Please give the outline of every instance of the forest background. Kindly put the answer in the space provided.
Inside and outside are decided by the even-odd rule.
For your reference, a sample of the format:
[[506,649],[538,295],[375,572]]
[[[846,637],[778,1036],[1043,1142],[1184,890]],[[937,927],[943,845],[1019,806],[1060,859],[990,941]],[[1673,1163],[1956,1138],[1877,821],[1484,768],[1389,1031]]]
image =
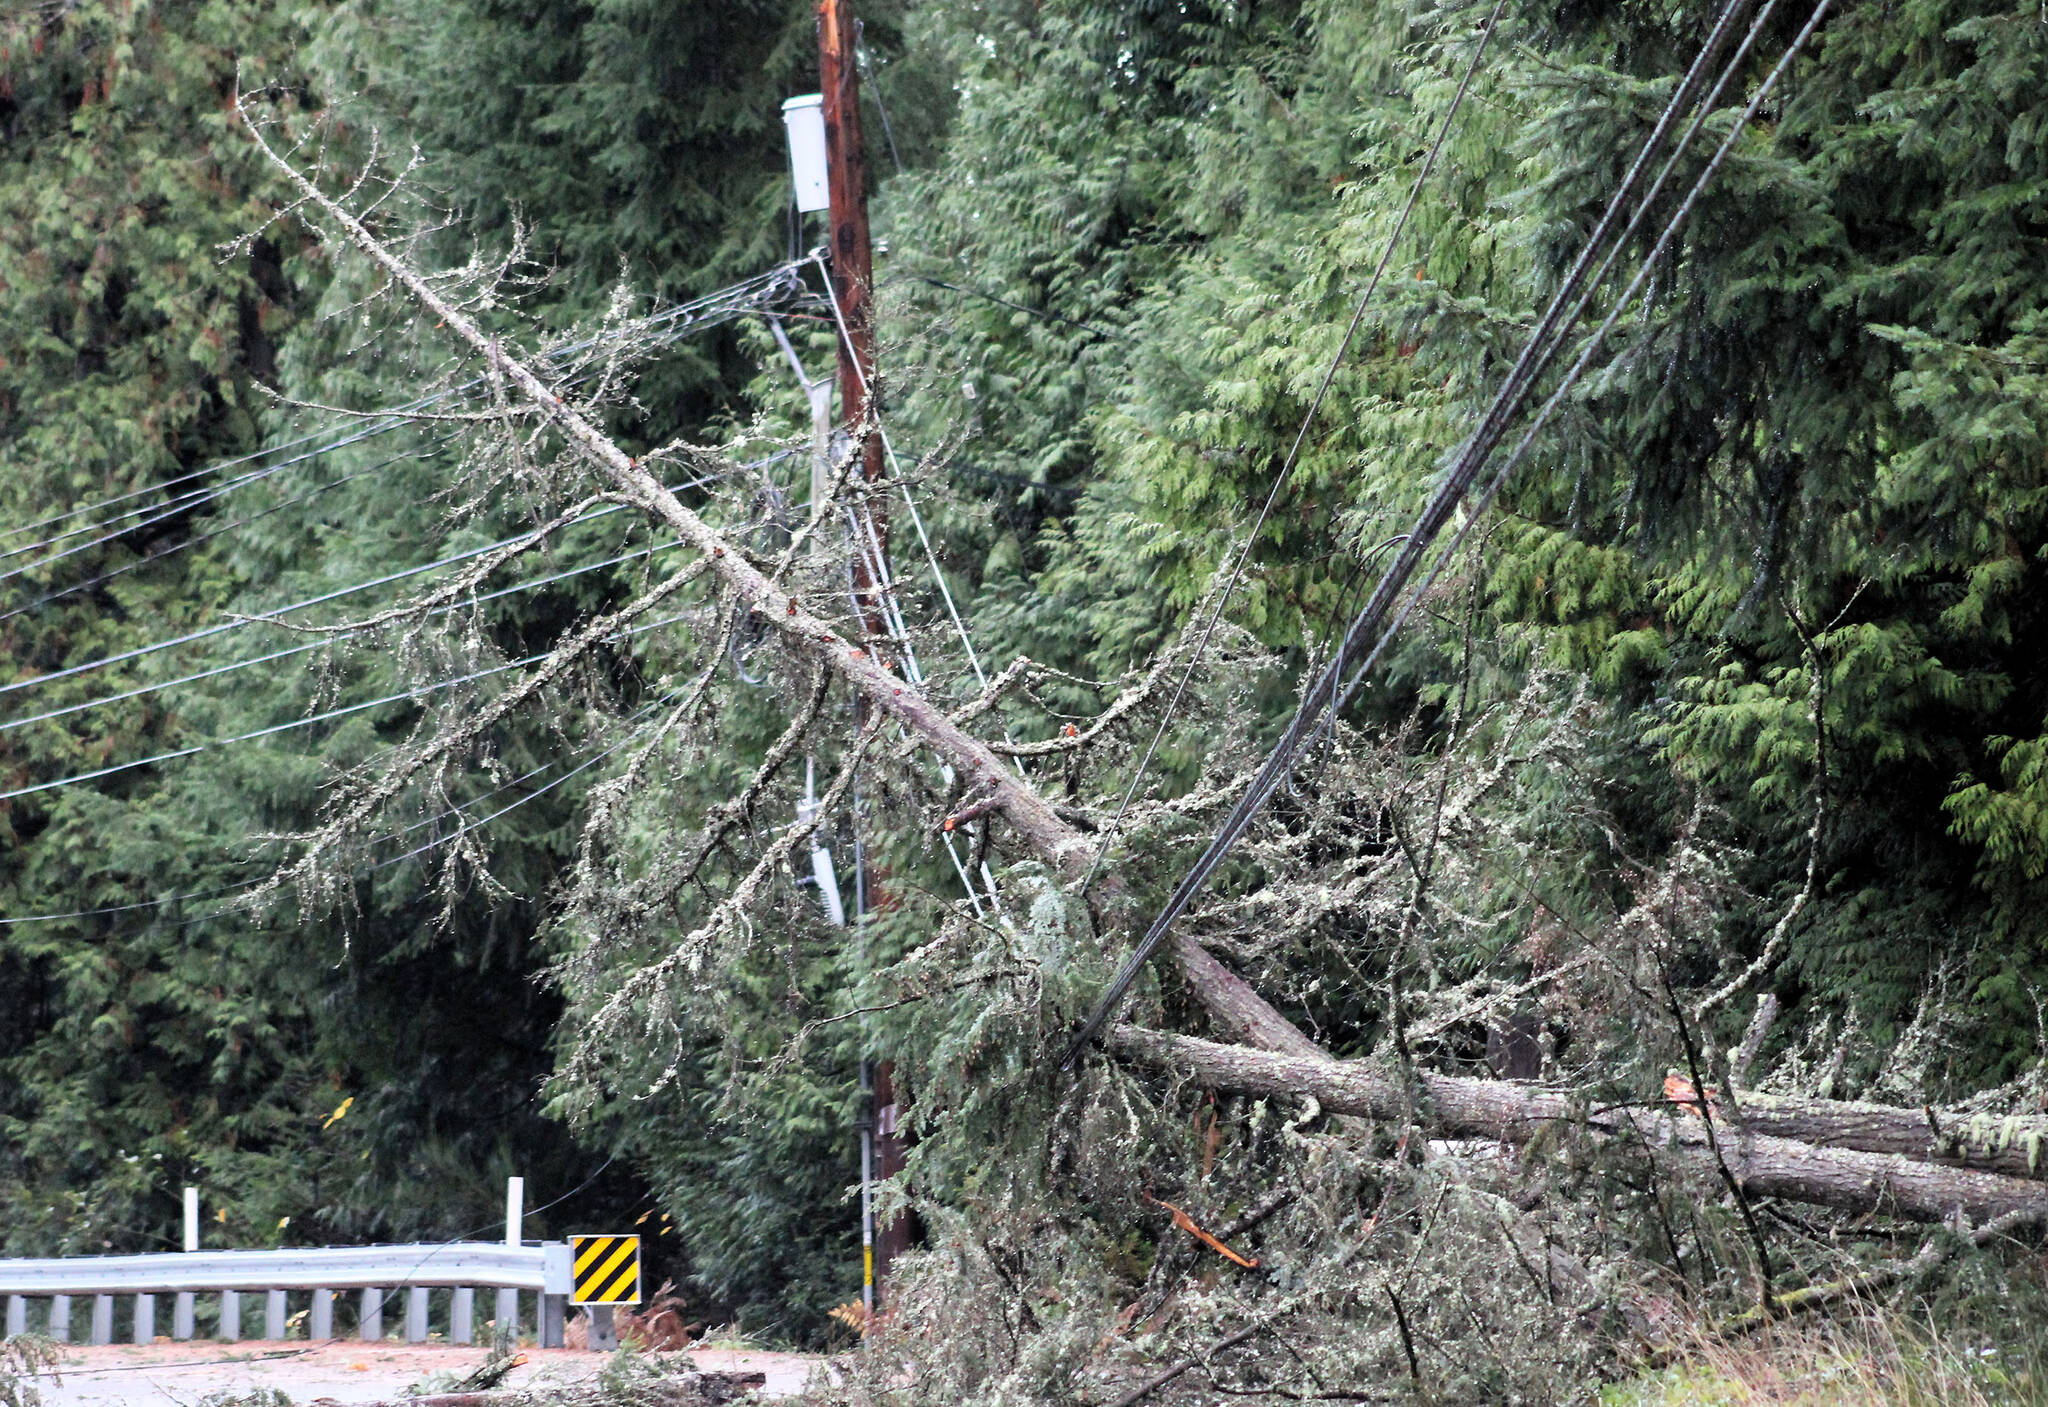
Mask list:
[[[2048,706],[2040,585],[2048,465],[2048,23],[2026,7],[1954,0],[1850,7],[1838,12],[1688,228],[1683,251],[1381,671],[1350,723],[1402,761],[1480,765],[1517,708],[1548,720],[1517,781],[1455,836],[1467,860],[1426,944],[1395,911],[1330,900],[1312,939],[1219,933],[1254,982],[1341,1055],[1379,1052],[1438,992],[1491,996],[1560,968],[1577,935],[1614,933],[1654,878],[1676,876],[1682,918],[1669,980],[1706,992],[1770,959],[1712,1038],[1729,1047],[1768,990],[1784,1011],[1762,1063],[1789,1089],[2040,1111],[2048,958]],[[521,228],[544,277],[522,308],[529,332],[600,325],[622,280],[645,305],[707,295],[808,248],[788,208],[780,100],[816,86],[810,5],[12,0],[0,14],[0,784],[9,792],[406,691],[405,663],[378,651],[332,651],[23,721],[301,644],[282,632],[225,633],[29,687],[28,680],[457,553],[517,529],[434,507],[451,450],[429,423],[284,467],[119,527],[61,538],[74,510],[293,440],[326,419],[276,398],[373,408],[406,400],[426,352],[301,228],[266,223],[286,195],[237,127],[236,76],[332,113],[334,141],[425,153],[417,187],[461,215],[412,248],[455,265]],[[725,968],[718,1000],[686,1014],[683,1073],[649,1098],[618,1092],[663,1072],[618,1053],[617,1086],[592,1103],[558,1081],[579,1019],[560,965],[583,941],[557,919],[595,769],[560,782],[492,823],[490,884],[433,856],[374,855],[342,909],[253,913],[223,898],[268,872],[258,838],[306,829],[329,779],[393,743],[418,721],[407,699],[310,729],[8,798],[0,868],[0,1249],[12,1255],[153,1248],[173,1243],[180,1187],[205,1187],[220,1245],[312,1244],[472,1233],[490,1222],[507,1173],[524,1173],[549,1234],[647,1216],[703,1316],[820,1342],[857,1286],[855,1066],[862,1044],[898,1055],[935,1119],[992,1041],[967,999],[845,1014],[916,948],[944,863],[918,837],[898,837],[907,901],[873,945],[842,945],[793,909],[784,934]],[[1312,4],[930,3],[863,6],[878,280],[889,416],[920,477],[946,573],[984,659],[1021,655],[1089,680],[1141,671],[1179,632],[1248,524],[1325,368],[1454,83],[1483,10]],[[1406,525],[1696,45],[1702,16],[1685,6],[1507,4],[1503,29],[1235,600],[1234,629],[1162,751],[1157,785],[1169,797],[1220,785],[1269,736],[1371,553]],[[656,350],[610,428],[628,445],[801,443],[802,401],[759,320],[736,320]],[[654,697],[652,646],[621,647],[586,712],[511,725],[461,805],[490,799]],[[507,659],[545,647],[564,624],[633,591],[630,562],[489,603],[486,628]],[[724,741],[670,783],[682,817],[727,796],[780,727],[734,657]],[[1121,868],[1139,896],[1164,891],[1198,831],[1167,809]],[[1444,998],[1427,1053],[1445,1068],[1481,1069],[1498,1001],[1475,1012]],[[993,1177],[935,1128],[918,1194],[970,1204]],[[1552,1050],[1611,1048],[1622,1012],[1540,1008]],[[1675,1035],[1635,1032],[1643,1081],[1676,1059]],[[624,549],[598,532],[562,545],[556,572]],[[1075,718],[1101,706],[1080,681],[1038,692]],[[1130,757],[1068,790],[1114,803]],[[1277,874],[1269,860],[1227,878],[1254,898]],[[821,371],[829,332],[796,339]]]

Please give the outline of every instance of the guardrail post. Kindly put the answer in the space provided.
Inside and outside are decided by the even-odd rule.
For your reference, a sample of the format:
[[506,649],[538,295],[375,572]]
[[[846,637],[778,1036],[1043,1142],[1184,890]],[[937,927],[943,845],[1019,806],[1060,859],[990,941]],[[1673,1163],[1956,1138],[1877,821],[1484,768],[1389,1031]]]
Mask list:
[[68,1343],[70,1339],[71,1296],[66,1295],[52,1297],[49,1322],[49,1337],[55,1342]]
[[91,1343],[95,1345],[111,1345],[113,1333],[113,1295],[95,1295],[91,1331]]
[[593,1351],[608,1352],[618,1349],[618,1343],[613,1306],[605,1304],[589,1305],[590,1319],[588,1338],[588,1348]]
[[334,1291],[327,1289],[316,1289],[313,1293],[309,1331],[309,1337],[313,1342],[333,1340],[333,1309]]
[[540,1299],[538,1334],[539,1346],[543,1348],[562,1348],[565,1342],[566,1297],[558,1294],[543,1294]]
[[269,1340],[281,1340],[287,1337],[287,1310],[286,1291],[273,1289],[266,1292],[265,1319],[265,1338]]
[[[524,1177],[508,1177],[506,1199],[505,1245],[516,1249],[523,1243],[523,1205]],[[502,1342],[517,1343],[519,1331],[518,1290],[501,1288],[496,1295],[495,1339]]]
[[[188,1185],[183,1190],[183,1251],[189,1254],[199,1249],[199,1189]],[[174,1339],[184,1341],[194,1338],[196,1295],[190,1291],[180,1291],[175,1296],[172,1334]]]
[[365,1287],[361,1292],[360,1301],[361,1307],[359,1337],[367,1341],[374,1341],[383,1339],[382,1314],[384,1293],[381,1288]]
[[429,1318],[429,1288],[421,1286],[415,1286],[408,1289],[405,1323],[405,1334],[407,1343],[421,1343],[427,1341]]
[[152,1293],[137,1293],[134,1298],[134,1318],[132,1340],[136,1345],[145,1346],[153,1343],[155,1338],[155,1306],[156,1296]]
[[26,1333],[26,1297],[19,1295],[10,1295],[7,1300],[6,1317],[6,1337],[14,1337]]
[[222,1341],[235,1342],[242,1338],[240,1318],[240,1294],[235,1291],[222,1291],[221,1299],[218,1336]]
[[467,1345],[474,1341],[474,1287],[456,1287],[451,1294],[449,1339],[451,1343]]

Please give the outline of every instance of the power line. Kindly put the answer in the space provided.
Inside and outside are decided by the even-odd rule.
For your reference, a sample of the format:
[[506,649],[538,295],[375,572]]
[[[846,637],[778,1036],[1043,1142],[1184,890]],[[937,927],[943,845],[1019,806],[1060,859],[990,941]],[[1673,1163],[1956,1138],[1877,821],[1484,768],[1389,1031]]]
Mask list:
[[[879,598],[884,625],[902,652],[906,679],[920,689],[926,685],[902,614],[900,598],[871,510],[864,503],[859,514],[847,510],[849,534],[871,580],[880,586]],[[988,682],[966,627],[956,607],[888,437],[877,419],[876,425],[895,480],[911,515],[933,574],[973,671],[985,689]],[[849,360],[864,396],[869,388],[858,357],[851,355],[853,340],[823,259],[816,256],[838,334],[848,351]],[[952,833],[941,838],[977,918],[982,914],[981,894],[960,854]],[[985,862],[979,868],[991,904],[1006,928],[1009,924],[992,876]],[[849,592],[857,617],[865,608],[849,582]],[[800,381],[808,380],[790,352]],[[949,785],[953,776],[950,766],[942,769]]]
[[[939,563],[886,431],[877,417],[876,424],[895,481],[910,513],[934,579],[977,680],[986,688],[988,681]],[[810,256],[820,269],[838,335],[849,349],[853,346],[851,336],[831,282],[830,272],[820,254]],[[867,381],[860,368],[860,360],[848,354],[864,396],[867,392]],[[886,562],[881,567],[886,574]]]
[[[1532,383],[1554,355],[1566,329],[1586,304],[1580,289],[1617,216],[1684,110],[1691,106],[1701,79],[1747,5],[1747,0],[1730,0],[1646,141],[1476,431],[1421,514],[1405,545],[1344,637],[1344,644],[1306,698],[1315,702],[1328,692],[1339,709],[1392,636],[1378,628],[1392,602],[1463,497]],[[1298,708],[1281,738],[1201,856],[1183,878],[1070,1043],[1061,1065],[1071,1066],[1165,936],[1288,772],[1301,738],[1321,714],[1319,701]],[[1338,681],[1347,655],[1366,653],[1350,685],[1338,693]],[[1736,69],[1768,16],[1768,9],[1751,27],[1751,36],[1727,67]],[[1820,8],[1784,59],[1788,64],[1831,1],[1821,0]],[[1648,206],[1644,201],[1628,224],[1632,230]],[[1369,653],[1357,649],[1370,637],[1374,642]],[[1566,304],[1573,304],[1571,319],[1562,317]],[[1736,129],[1746,125],[1753,103]]]
[[1336,351],[1332,357],[1233,567],[1224,589],[1213,607],[1158,725],[1097,848],[1077,893],[1085,894],[1113,842],[1137,790],[1172,721],[1182,697],[1241,578],[1260,533],[1297,462],[1305,441],[1411,216],[1498,23],[1506,0],[1496,0],[1456,91]]
[[[1665,226],[1646,259],[1603,322],[1587,340],[1568,372],[1545,402],[1511,455],[1474,501],[1472,511],[1397,616],[1381,634],[1373,650],[1351,676],[1337,702],[1339,709],[1352,695],[1384,647],[1472,531],[1473,526],[1529,452],[1537,435],[1581,377],[1607,336],[1640,291],[1648,275],[1735,144],[1831,7],[1832,0],[1821,0],[1804,26],[1759,88]],[[1768,0],[1749,38],[1754,39],[1776,0]]]
[[[247,626],[269,622],[311,607],[478,557],[535,536],[529,532],[351,585],[255,615],[243,617],[91,661],[0,685],[0,695],[46,684],[223,634]],[[577,526],[623,510],[621,505],[609,505],[578,517],[563,527]],[[679,489],[715,482],[715,475],[681,483]],[[742,467],[757,467],[788,455],[786,451]]]
[[[416,857],[443,845],[448,844],[496,820],[562,785],[615,753],[629,741],[629,737],[622,737],[568,772],[488,815],[466,823],[447,836],[441,836],[401,855],[389,858],[370,867],[370,874]],[[443,819],[460,814],[460,809],[451,809],[435,819]],[[645,715],[648,710],[643,709],[630,723]]]
[[[165,907],[170,904],[255,892],[265,882],[258,880],[144,901],[54,913],[0,917],[0,927],[84,919]],[[380,837],[370,843],[374,844],[400,837],[426,826],[461,815],[474,806],[560,765],[561,758],[554,758],[462,804],[444,809],[435,815],[411,823],[390,836]],[[473,829],[473,825],[371,868],[371,873],[455,839]],[[567,775],[482,820],[489,822],[568,779]],[[625,739],[611,745],[575,771],[579,772],[617,750]],[[644,706],[627,720],[628,726],[649,714],[659,703]],[[224,909],[212,917],[229,912]]]
[[[360,631],[347,631],[301,645],[244,660],[224,664],[176,678],[14,719],[0,721],[0,733],[254,667],[325,648],[339,641],[358,637]],[[507,596],[532,590],[651,555],[678,545],[680,540],[672,539],[655,545],[519,583],[432,610],[428,615],[442,615]]]
[[[410,700],[550,659],[554,651],[543,651],[524,658],[460,676],[423,685],[361,703],[340,707],[310,716],[224,738],[216,739],[149,757],[116,764],[77,775],[0,792],[1,802],[191,756],[215,749],[296,730],[382,706]],[[604,637],[606,641],[629,639],[686,618],[681,613]]]
[[[428,449],[399,454],[258,511],[230,521],[114,568],[48,593],[34,600],[0,614],[0,623],[37,610],[58,600],[88,590],[184,550],[316,497],[338,487],[381,471],[401,461],[424,458],[440,445]],[[24,571],[45,564],[39,561]],[[96,542],[74,550],[82,551]],[[324,453],[333,446],[313,453]]]
[[956,284],[929,276],[912,274],[907,276],[918,282],[978,298],[1010,308],[1036,318],[1059,322],[1106,338],[1129,339],[1130,333],[1120,329],[1107,329],[1092,323],[1072,318],[1048,309],[1034,308],[972,286]]
[[394,421],[366,428],[354,434],[239,477],[222,486],[181,495],[168,504],[135,510],[101,523],[89,524],[43,542],[16,548],[8,555],[18,555],[133,518],[142,519],[0,573],[0,582],[17,578],[120,538],[194,511],[240,487],[260,481],[286,469],[393,429],[398,422]]
[[[406,426],[411,418],[482,383],[474,380],[416,401],[374,417],[365,427],[282,461],[245,473],[223,484],[188,491],[163,504],[147,506],[66,531],[44,541],[18,546],[0,554],[0,560],[59,543],[72,537],[104,528],[113,528],[93,539],[0,573],[0,582],[12,579],[154,525],[191,512],[291,467]],[[695,332],[748,314],[750,307],[719,308],[717,321],[694,320],[685,328],[660,339],[662,345],[678,340],[686,332]],[[591,339],[550,353],[550,359],[558,360],[604,340]],[[324,431],[290,442],[292,447],[321,437]],[[259,451],[233,464],[278,451]],[[389,467],[394,458],[374,467]],[[181,550],[186,543],[166,551]]]
[[[249,471],[224,484],[189,490],[168,502],[137,508],[27,544],[0,551],[0,561],[137,517],[150,518],[109,536],[119,536],[188,511],[292,465],[404,425],[409,417],[482,384],[474,378],[382,413],[364,412],[375,420],[362,430],[278,464]],[[546,354],[546,359],[557,361],[611,341],[682,323],[659,340],[664,345],[685,335],[749,314],[763,299],[788,297],[802,288],[790,263],[618,329],[569,343]],[[265,448],[18,527],[0,530],[0,540],[87,514],[316,441],[331,432],[331,426],[277,446]],[[0,581],[85,549],[75,548],[0,575]]]

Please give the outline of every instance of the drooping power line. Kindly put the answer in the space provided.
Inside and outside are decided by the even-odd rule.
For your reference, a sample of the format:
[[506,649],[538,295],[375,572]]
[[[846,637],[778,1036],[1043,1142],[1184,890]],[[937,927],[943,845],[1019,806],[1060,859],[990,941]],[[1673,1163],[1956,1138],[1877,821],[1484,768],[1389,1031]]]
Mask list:
[[[1606,250],[1605,238],[1682,113],[1691,107],[1699,82],[1747,7],[1747,0],[1730,1],[1640,152],[1478,428],[1423,511],[1402,550],[1345,636],[1345,641],[1255,777],[1114,978],[1071,1043],[1061,1063],[1069,1067],[1097,1031],[1166,934],[1290,770],[1301,739],[1315,724],[1325,699],[1339,709],[1379,655],[1393,630],[1382,628],[1392,604],[1469,489],[1527,391],[1548,364],[1592,292],[1579,297],[1595,258]],[[1831,1],[1823,0],[1743,117],[1655,245],[1660,254],[1697,195],[1777,79],[1810,36]],[[1736,69],[1768,17],[1768,10],[1751,26],[1750,35],[1727,68]],[[1347,657],[1362,659],[1348,686],[1341,685]],[[1699,128],[1697,121],[1686,132],[1689,139]],[[1611,256],[1600,266],[1603,274],[1612,264]],[[1639,208],[1630,228],[1642,217]]]

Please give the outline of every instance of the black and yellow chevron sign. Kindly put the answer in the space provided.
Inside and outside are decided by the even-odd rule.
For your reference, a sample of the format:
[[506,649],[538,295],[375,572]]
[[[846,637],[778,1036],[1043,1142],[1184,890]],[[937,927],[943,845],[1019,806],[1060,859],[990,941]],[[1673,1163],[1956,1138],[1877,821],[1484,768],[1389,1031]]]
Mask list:
[[573,1265],[572,1304],[638,1304],[641,1300],[640,1239],[638,1235],[588,1235],[570,1237]]

